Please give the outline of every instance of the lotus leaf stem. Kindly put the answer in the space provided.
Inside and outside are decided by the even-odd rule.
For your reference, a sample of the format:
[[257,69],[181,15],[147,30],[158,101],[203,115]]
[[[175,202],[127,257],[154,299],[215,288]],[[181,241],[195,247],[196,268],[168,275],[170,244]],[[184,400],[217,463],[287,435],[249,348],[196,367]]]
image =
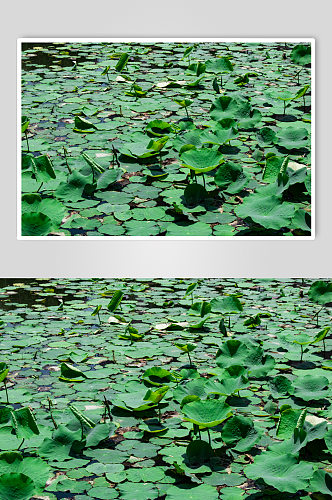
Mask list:
[[20,449],[23,444],[25,440],[25,438],[23,438],[20,444],[17,449],[17,451]]
[[27,145],[28,154],[30,152],[29,147],[28,138],[27,134],[27,130],[26,129],[25,134]]
[[208,427],[207,430],[209,441],[210,446],[211,444],[211,437],[210,432]]
[[6,378],[4,380],[5,393],[6,391],[7,404],[9,404],[9,400],[7,387]]

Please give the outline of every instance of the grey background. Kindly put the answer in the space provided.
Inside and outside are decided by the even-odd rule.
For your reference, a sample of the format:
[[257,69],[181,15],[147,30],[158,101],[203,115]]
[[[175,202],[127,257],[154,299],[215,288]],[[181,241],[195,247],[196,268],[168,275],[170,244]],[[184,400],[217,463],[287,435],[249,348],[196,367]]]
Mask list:
[[[250,0],[221,1],[209,0],[164,0],[109,1],[99,0],[16,0],[2,4],[3,20],[1,32],[1,118],[0,122],[1,152],[1,184],[0,207],[1,227],[0,276],[5,277],[159,277],[163,276],[198,277],[239,277],[244,276],[267,277],[332,276],[331,251],[331,199],[332,177],[331,154],[331,50],[331,20],[332,2],[323,0]],[[305,37],[316,38],[316,240],[310,241],[287,239],[280,241],[263,240],[233,241],[162,241],[100,241],[50,240],[20,241],[16,239],[16,42],[18,37],[67,37]]]

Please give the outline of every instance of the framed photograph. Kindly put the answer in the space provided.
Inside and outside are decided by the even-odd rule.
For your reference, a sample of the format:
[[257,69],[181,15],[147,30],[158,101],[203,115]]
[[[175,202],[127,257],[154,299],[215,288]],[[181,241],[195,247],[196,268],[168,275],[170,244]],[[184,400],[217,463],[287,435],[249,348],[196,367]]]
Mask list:
[[314,164],[315,128],[315,41],[311,38],[164,39],[32,38],[18,40],[18,239],[199,239],[315,239],[315,168]]

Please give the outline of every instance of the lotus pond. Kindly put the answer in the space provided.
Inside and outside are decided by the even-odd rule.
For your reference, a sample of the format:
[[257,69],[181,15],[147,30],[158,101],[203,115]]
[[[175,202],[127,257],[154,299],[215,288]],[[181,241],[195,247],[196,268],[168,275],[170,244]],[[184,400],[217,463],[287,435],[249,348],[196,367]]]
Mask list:
[[268,42],[123,42],[119,40],[115,42],[92,42],[22,43],[21,78],[22,146],[21,205],[22,211],[21,236],[85,236],[89,237],[128,236],[204,237],[255,236],[311,236],[311,43]]
[[0,387],[0,499],[65,499],[179,500],[183,498],[215,500],[330,499],[332,494],[332,484],[331,327],[332,283],[323,280],[295,279],[213,279],[195,280],[173,279],[64,279],[4,280],[0,281],[1,334]]

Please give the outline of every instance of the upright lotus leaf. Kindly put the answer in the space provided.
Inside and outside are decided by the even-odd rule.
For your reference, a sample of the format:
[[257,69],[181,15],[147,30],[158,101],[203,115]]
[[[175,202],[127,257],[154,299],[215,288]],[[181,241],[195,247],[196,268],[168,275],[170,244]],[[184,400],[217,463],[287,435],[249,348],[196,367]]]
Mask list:
[[240,377],[235,377],[223,378],[219,381],[220,380],[214,378],[210,378],[205,385],[205,390],[210,394],[218,394],[224,396],[230,396],[233,394],[237,393],[242,389],[249,387],[250,383],[247,378],[242,375],[238,376]]
[[166,384],[170,382],[174,382],[176,379],[172,373],[165,369],[161,367],[152,367],[148,369],[147,369],[142,376],[143,380],[147,381],[150,384],[156,386],[161,386]]
[[272,128],[268,127],[262,127],[256,132],[256,136],[259,146],[264,147],[271,145],[275,142],[276,138],[276,134]]
[[331,496],[332,494],[332,476],[330,473],[323,469],[317,469],[310,480],[310,484],[309,489],[312,491],[319,492],[322,494]]
[[273,370],[276,362],[274,357],[269,354],[265,354],[263,349],[259,346],[250,350],[248,355],[244,362],[245,366],[248,368],[249,378],[255,377],[256,378],[261,378],[266,376],[269,372]]
[[303,376],[296,378],[293,382],[293,386],[295,389],[294,396],[302,399],[306,401],[318,400],[324,398],[328,398],[330,393],[328,389],[329,385],[329,381],[326,377],[322,376],[315,376],[308,374],[310,375]]
[[209,399],[202,401],[194,401],[187,404],[183,407],[182,411],[186,418],[186,420],[202,427],[213,427],[219,424],[232,415],[231,407],[225,403],[226,398],[215,400]]
[[163,136],[161,137],[155,141],[152,138],[151,140],[147,146],[147,149],[150,150],[150,149],[156,152],[158,154],[165,145],[169,139],[169,137],[167,136]]
[[156,404],[157,404],[162,400],[169,389],[169,386],[162,386],[160,387],[154,391],[150,389],[147,391],[143,399],[145,401],[151,401]]
[[81,424],[89,428],[93,428],[96,426],[95,422],[94,422],[77,409],[73,404],[69,405],[69,408],[73,414]]
[[272,486],[281,492],[295,493],[307,487],[313,474],[313,470],[312,465],[303,461],[299,462],[296,457],[290,454],[286,454],[279,457],[274,457],[268,458],[263,462],[257,464],[253,463],[245,468],[245,473],[247,477],[254,480],[263,479],[265,483]]
[[205,63],[206,68],[206,72],[217,73],[217,74],[224,73],[228,73],[233,71],[233,66],[230,60],[226,58],[213,58],[215,59],[207,60]]
[[106,440],[113,435],[117,427],[115,423],[109,422],[103,423],[98,423],[86,433],[86,447],[91,447],[98,446],[102,442]]
[[287,149],[296,149],[308,146],[308,139],[307,141],[308,131],[304,128],[294,127],[288,126],[290,127],[283,128],[277,132],[278,142],[279,145]]
[[246,345],[240,341],[235,339],[230,339],[222,344],[222,345],[218,350],[216,354],[216,363],[219,367],[224,368],[234,365],[239,365],[243,364],[248,355],[249,351]]
[[36,420],[36,419],[30,407],[22,407],[11,412],[12,422],[13,427],[18,438],[23,439],[28,439],[35,435],[41,434],[40,433]]
[[128,61],[130,56],[129,53],[122,53],[120,57],[118,62],[115,67],[115,69],[117,72],[121,72],[125,67]]
[[186,454],[189,461],[191,465],[201,465],[205,462],[209,460],[214,454],[213,450],[210,444],[205,441],[201,440],[195,440],[190,442],[186,449]]
[[173,99],[175,103],[176,103],[180,106],[186,108],[192,104],[193,102],[192,100],[188,99]]
[[235,194],[241,191],[249,181],[249,176],[243,172],[243,168],[239,165],[232,162],[226,162],[220,166],[214,177],[215,182],[220,189],[225,191],[231,194]]
[[264,168],[262,180],[265,182],[270,183],[275,181],[276,180],[281,168],[282,164],[284,160],[284,157],[281,157],[277,156],[273,153],[268,153],[265,158],[265,168]]
[[216,313],[226,314],[240,312],[243,310],[242,304],[238,298],[234,296],[226,296],[219,298],[215,298],[211,300],[211,308],[212,312],[218,312]]
[[9,370],[8,365],[4,362],[0,362],[0,382],[3,382],[6,378],[9,372]]
[[[75,116],[74,123],[75,121],[75,126],[73,130],[75,132],[83,133],[92,132],[99,129],[91,122],[82,117],[78,116]],[[93,130],[90,129],[95,129]]]
[[272,195],[273,196],[262,197],[256,194],[245,198],[243,203],[234,209],[236,215],[244,219],[250,218],[255,222],[268,229],[280,230],[281,228],[289,226],[291,220],[295,213],[295,206],[286,202],[282,202],[278,196]]
[[254,128],[257,123],[261,121],[262,117],[262,114],[259,109],[250,109],[248,113],[241,113],[241,107],[240,109],[236,116],[237,116],[238,120],[238,125],[239,129],[243,129],[245,130],[249,129]]
[[105,170],[105,169],[98,164],[94,159],[90,157],[87,153],[83,152],[81,156],[84,159],[94,172],[101,174],[106,171]]
[[179,385],[173,392],[173,396],[176,401],[181,402],[188,396],[197,396],[201,399],[206,399],[208,394],[206,389],[206,385],[207,381],[203,376],[194,380],[189,381],[184,385]]
[[315,281],[310,287],[308,294],[309,299],[321,305],[324,305],[332,301],[332,282],[319,281]]
[[[239,110],[239,104],[237,100],[231,97],[227,96],[219,96],[212,104],[210,110],[210,115],[213,120],[218,121],[227,118],[234,118]],[[249,111],[250,107],[249,102],[246,103],[246,107]]]
[[81,429],[76,431],[72,431],[62,424],[59,424],[57,429],[53,432],[52,439],[46,437],[38,449],[38,454],[42,457],[52,461],[63,461],[71,459],[70,453],[75,442],[81,440]]
[[241,416],[232,416],[225,424],[221,432],[221,437],[227,446],[233,448],[237,451],[242,453],[247,452],[259,441],[262,435],[263,431],[255,429],[253,421],[249,418]]
[[193,343],[183,343],[177,342],[179,343],[174,343],[175,346],[180,349],[184,352],[188,353],[194,351],[192,350],[196,349],[197,345]]
[[194,182],[195,183],[189,184],[187,185],[184,192],[184,197],[187,205],[190,206],[196,206],[202,203],[208,196],[208,194],[204,186]]
[[65,362],[61,363],[61,375],[60,380],[69,381],[76,381],[76,379],[81,378],[85,378],[86,376],[82,371],[72,365],[69,364]]
[[126,409],[130,411],[144,411],[150,409],[156,404],[143,399],[146,394],[146,388],[143,390],[129,393],[125,393],[117,394],[115,398],[112,401],[113,405],[122,408]]
[[24,133],[28,127],[29,123],[29,119],[28,117],[23,115],[22,117],[21,115],[21,133]]
[[54,193],[56,197],[65,201],[70,201],[74,202],[78,201],[82,199],[85,188],[89,186],[93,186],[93,174],[85,175],[76,170],[74,170],[68,177],[66,182],[62,181],[56,189]]
[[202,134],[202,130],[198,129],[194,129],[196,130],[190,130],[181,136],[176,137],[173,141],[172,144],[174,149],[178,151],[182,151],[182,148],[184,148],[189,145],[195,146],[195,147],[199,148],[203,145],[201,138]]
[[118,290],[114,292],[114,293],[111,300],[107,306],[107,308],[110,312],[114,312],[119,306],[121,302],[124,295],[124,293],[120,290]]
[[310,63],[311,61],[311,45],[297,44],[292,50],[290,57],[291,61],[296,64],[303,65],[303,66]]
[[223,155],[218,151],[214,149],[206,148],[201,149],[191,149],[183,153],[180,158],[182,165],[198,173],[203,173],[208,172],[214,169],[223,162]]
[[123,173],[123,169],[112,168],[114,169],[109,169],[107,170],[98,178],[97,183],[97,189],[106,189],[120,179]]
[[166,122],[162,120],[157,119],[152,121],[151,121],[147,124],[146,129],[147,133],[152,135],[155,136],[161,137],[175,131],[173,125]]
[[288,405],[283,411],[283,407],[280,408],[281,413],[279,419],[277,427],[276,436],[280,439],[286,439],[290,438],[293,434],[295,428],[302,430],[307,412],[307,409],[293,409]]
[[28,500],[35,495],[36,491],[35,485],[33,480],[29,477],[24,474],[20,473],[16,473],[12,472],[0,476],[0,500]]
[[288,394],[292,394],[294,391],[294,389],[291,382],[288,378],[283,375],[279,375],[270,380],[269,383],[269,387],[271,394],[274,399],[277,399],[283,397],[287,397]]
[[22,166],[24,169],[28,169],[32,171],[36,180],[39,182],[47,183],[49,181],[56,178],[56,174],[54,170],[53,164],[50,157],[47,155],[40,155],[35,157],[31,154],[28,154],[22,157]]
[[331,453],[332,451],[332,426],[328,426],[328,429],[324,437],[324,438],[327,448]]

